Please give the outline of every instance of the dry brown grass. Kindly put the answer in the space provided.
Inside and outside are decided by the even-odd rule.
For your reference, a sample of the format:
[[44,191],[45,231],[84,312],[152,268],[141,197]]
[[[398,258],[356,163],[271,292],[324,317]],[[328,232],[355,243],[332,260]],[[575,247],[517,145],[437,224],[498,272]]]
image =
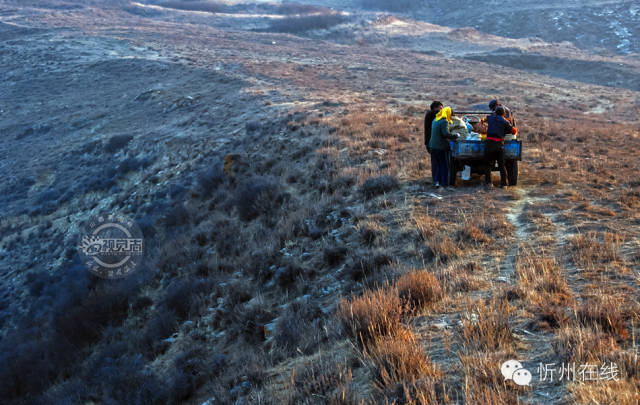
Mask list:
[[458,235],[459,240],[470,242],[477,244],[486,244],[490,242],[491,238],[484,233],[478,226],[470,224],[465,224],[459,232]]
[[466,404],[518,404],[517,388],[513,386],[508,386],[501,373],[499,365],[512,357],[505,353],[487,353],[477,352],[466,355],[460,354],[460,360],[464,374],[464,384],[462,388],[462,394]]
[[544,329],[555,328],[566,325],[569,320],[569,306],[572,301],[572,293],[561,269],[553,257],[539,256],[531,252],[525,252],[518,257],[516,261],[517,292],[533,313],[537,314],[539,326]]
[[440,233],[428,239],[426,243],[427,247],[427,255],[441,262],[446,262],[461,257],[463,253],[463,251],[455,241],[444,233]]
[[622,240],[619,235],[608,232],[604,232],[600,235],[595,232],[591,231],[586,234],[581,234],[574,236],[569,239],[569,246],[570,246],[573,260],[577,265],[590,270],[603,270],[601,266],[604,266],[622,262],[619,252],[619,248]]
[[559,330],[552,344],[553,349],[560,359],[567,362],[575,362],[579,364],[605,358],[620,349],[617,343],[613,337],[600,331],[585,327],[566,326]]
[[451,294],[474,291],[484,287],[488,284],[486,280],[484,280],[480,274],[481,267],[476,261],[466,262],[467,263],[457,262],[451,263],[444,267],[439,268],[436,273],[437,278],[441,281],[444,291]]
[[367,363],[371,369],[375,379],[377,388],[382,392],[388,400],[409,404],[432,404],[441,403],[437,396],[443,397],[442,392],[438,392],[437,386],[442,378],[442,374],[425,354],[424,349],[412,331],[405,328],[400,328],[395,335],[381,338],[365,349],[364,354]]
[[541,212],[532,209],[527,211],[525,221],[535,224],[535,230],[538,234],[539,237],[552,236],[552,232],[555,230],[555,226],[552,220],[547,217],[546,215]]
[[640,192],[636,191],[629,191],[622,195],[619,199],[620,204],[627,210],[636,210],[640,208]]
[[462,334],[464,350],[468,353],[475,351],[506,351],[513,350],[515,346],[515,341],[512,331],[510,320],[512,309],[507,300],[499,300],[495,298],[487,302],[483,300],[478,302],[462,321]]
[[553,343],[554,350],[563,361],[578,364],[593,364],[599,367],[602,365],[613,366],[617,368],[615,381],[588,381],[584,383],[572,383],[568,387],[571,397],[576,403],[602,404],[637,404],[640,397],[640,370],[638,362],[638,352],[635,346],[627,350],[621,350],[615,338],[609,334],[601,331],[599,327],[586,326],[582,327],[568,327],[561,329]]
[[362,345],[381,337],[394,335],[400,328],[403,315],[405,311],[402,301],[394,288],[387,286],[374,290],[366,290],[362,296],[354,298],[350,301],[342,298],[337,309],[337,315],[345,329],[355,341]]
[[597,219],[599,216],[612,217],[616,216],[615,212],[609,208],[599,206],[595,206],[591,204],[583,204],[576,209],[582,209],[589,214],[588,217]]
[[407,304],[411,309],[419,310],[441,299],[443,295],[443,291],[440,282],[433,273],[423,270],[419,271],[412,271],[401,276],[395,283],[399,295]]
[[418,235],[422,241],[426,241],[433,237],[440,229],[442,225],[439,220],[431,216],[426,212],[420,212],[414,211],[412,214],[412,218],[418,233]]
[[602,293],[597,293],[586,298],[577,309],[576,314],[578,321],[586,327],[591,327],[595,330],[600,330],[610,335],[618,341],[622,341],[628,339],[630,335],[627,328],[627,320],[630,316],[629,311],[625,304],[625,297],[617,297],[606,295]]
[[579,404],[605,404],[628,405],[637,405],[640,401],[640,383],[636,381],[621,380],[619,381],[595,382],[587,382],[586,384],[576,383],[571,383],[568,387],[572,400]]
[[379,216],[373,216],[370,218],[359,222],[356,227],[362,238],[363,242],[367,245],[371,245],[380,246],[384,245],[385,239],[388,233],[388,229],[382,222],[382,218]]
[[364,403],[355,391],[352,370],[344,363],[344,359],[329,355],[315,356],[292,368],[287,389],[283,392],[284,396],[281,403],[296,404],[315,404],[321,397],[324,404],[341,405],[355,405]]
[[386,387],[394,385],[400,382],[407,381],[424,377],[439,377],[442,375],[429,360],[425,355],[423,348],[412,331],[406,328],[400,328],[394,335],[381,337],[370,345],[365,348],[363,353],[372,361],[375,367],[375,374],[379,383]]

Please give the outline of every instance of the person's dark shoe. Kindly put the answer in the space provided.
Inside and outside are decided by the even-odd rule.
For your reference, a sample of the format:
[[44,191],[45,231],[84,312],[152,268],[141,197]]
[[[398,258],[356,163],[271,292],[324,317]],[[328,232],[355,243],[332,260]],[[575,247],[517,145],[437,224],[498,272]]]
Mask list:
[[437,182],[431,186],[435,189],[441,188],[440,187],[440,186],[438,182]]

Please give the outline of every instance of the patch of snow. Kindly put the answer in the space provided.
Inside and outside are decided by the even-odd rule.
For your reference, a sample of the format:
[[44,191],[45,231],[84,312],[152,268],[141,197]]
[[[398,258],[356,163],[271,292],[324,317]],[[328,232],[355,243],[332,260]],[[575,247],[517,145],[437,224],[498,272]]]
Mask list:
[[616,48],[620,51],[624,53],[630,53],[630,49],[631,43],[630,39],[632,35],[631,34],[628,28],[623,25],[620,21],[616,20],[609,23],[609,28],[613,30],[614,34],[619,38],[619,42]]

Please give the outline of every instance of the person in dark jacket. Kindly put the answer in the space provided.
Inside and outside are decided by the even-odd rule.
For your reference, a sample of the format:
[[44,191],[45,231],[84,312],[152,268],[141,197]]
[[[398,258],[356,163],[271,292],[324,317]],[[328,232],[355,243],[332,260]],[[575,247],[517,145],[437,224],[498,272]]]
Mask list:
[[504,138],[506,134],[514,133],[514,129],[504,116],[506,112],[502,106],[498,106],[495,110],[494,114],[487,116],[487,135],[485,145],[485,159],[487,166],[485,170],[485,185],[491,186],[491,170],[494,165],[497,160],[501,180],[500,187],[505,187],[507,184],[507,178],[504,161]]
[[431,136],[429,146],[431,150],[432,164],[435,170],[435,186],[439,188],[449,186],[449,160],[446,158],[449,150],[449,139],[456,139],[457,135],[451,134],[449,127],[452,122],[451,118],[452,112],[451,107],[444,107],[436,116],[432,124]]
[[[443,104],[439,101],[433,101],[430,106],[430,110],[425,114],[424,125],[424,142],[428,152],[431,154],[431,150],[429,144],[431,137],[432,124],[436,116],[443,108]],[[433,165],[433,158],[431,159],[432,165],[431,167],[432,179],[434,186],[436,182],[435,172],[435,168]]]
[[505,113],[504,116],[507,120],[510,120],[511,114],[510,110],[505,106],[504,107],[498,99],[494,99],[489,102],[489,108],[494,114],[497,107],[501,107],[503,108]]

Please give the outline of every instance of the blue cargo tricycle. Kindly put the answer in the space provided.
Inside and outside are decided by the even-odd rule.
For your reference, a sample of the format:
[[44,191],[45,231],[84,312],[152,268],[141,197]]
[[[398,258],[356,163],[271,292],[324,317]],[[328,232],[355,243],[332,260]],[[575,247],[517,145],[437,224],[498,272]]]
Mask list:
[[[470,166],[472,173],[485,174],[486,162],[484,157],[485,149],[485,140],[450,140],[450,184],[455,185],[458,170],[462,171],[466,165]],[[518,178],[518,163],[521,159],[522,149],[522,142],[517,139],[504,141],[505,159],[505,167],[510,186],[516,186]],[[465,112],[455,112],[454,115],[471,114],[489,114],[491,113]],[[495,162],[490,171],[498,171],[498,167]]]

